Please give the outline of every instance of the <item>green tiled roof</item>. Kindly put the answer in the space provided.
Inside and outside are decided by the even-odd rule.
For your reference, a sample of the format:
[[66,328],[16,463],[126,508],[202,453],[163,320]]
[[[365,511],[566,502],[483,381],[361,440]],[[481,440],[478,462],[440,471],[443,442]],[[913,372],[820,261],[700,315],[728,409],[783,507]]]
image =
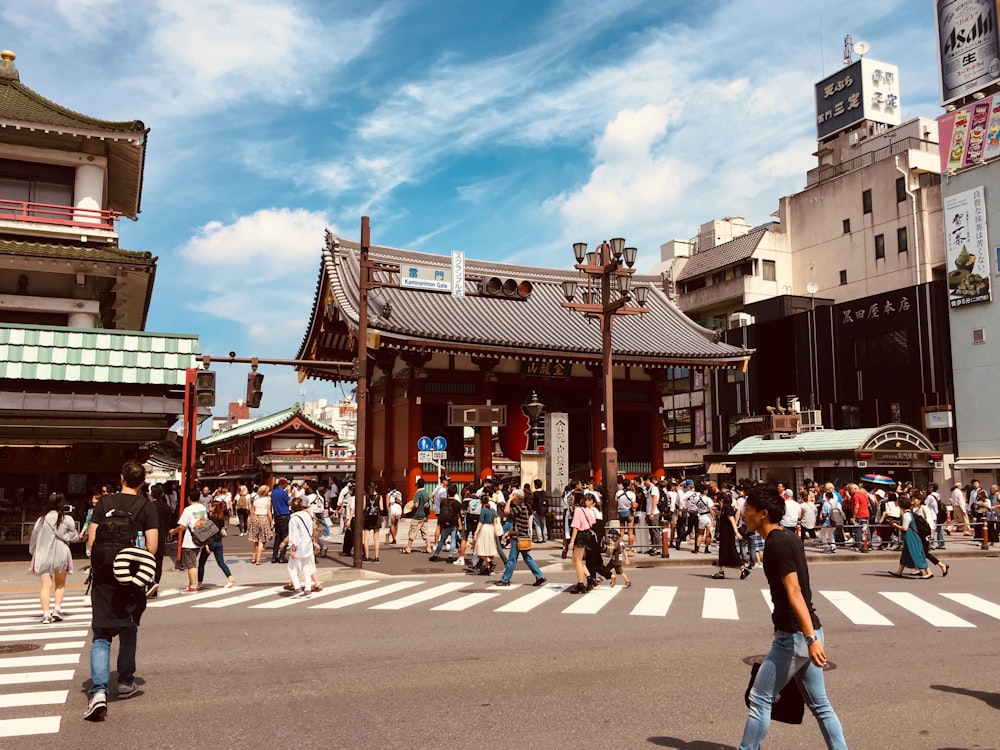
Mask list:
[[143,133],[146,129],[144,124],[138,120],[117,122],[98,119],[71,110],[47,99],[15,79],[9,78],[0,78],[0,117],[11,120],[89,130],[95,130],[128,133]]
[[184,385],[186,368],[197,366],[200,352],[197,336],[130,331],[0,324],[0,379],[97,383]]
[[779,439],[766,439],[761,435],[752,436],[740,441],[729,452],[729,456],[755,455],[793,452],[842,451],[852,451],[862,446],[873,433],[883,428],[861,428],[859,429],[832,430],[820,430],[802,433],[789,438]]
[[0,238],[0,254],[88,260],[90,261],[140,264],[147,265],[155,263],[156,260],[149,251],[133,251],[106,244],[70,244],[22,241]]
[[291,407],[279,412],[250,421],[228,429],[219,431],[200,441],[202,445],[209,445],[243,435],[252,434],[269,430],[297,416],[307,423],[321,430],[335,433],[335,428],[328,424],[319,421],[301,412],[301,408],[297,403]]

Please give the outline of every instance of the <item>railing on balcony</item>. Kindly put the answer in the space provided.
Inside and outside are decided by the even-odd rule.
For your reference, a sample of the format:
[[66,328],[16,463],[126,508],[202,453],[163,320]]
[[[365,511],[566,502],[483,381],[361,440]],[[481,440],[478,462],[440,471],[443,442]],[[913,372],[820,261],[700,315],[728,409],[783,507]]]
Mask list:
[[88,229],[115,230],[115,224],[121,216],[120,212],[109,210],[82,208],[25,201],[0,199],[0,220],[18,221]]
[[807,172],[807,184],[811,185],[823,182],[900,154],[910,150],[914,150],[927,152],[938,148],[938,144],[928,141],[913,137],[909,137],[892,143],[884,147],[855,157],[837,164],[823,164]]

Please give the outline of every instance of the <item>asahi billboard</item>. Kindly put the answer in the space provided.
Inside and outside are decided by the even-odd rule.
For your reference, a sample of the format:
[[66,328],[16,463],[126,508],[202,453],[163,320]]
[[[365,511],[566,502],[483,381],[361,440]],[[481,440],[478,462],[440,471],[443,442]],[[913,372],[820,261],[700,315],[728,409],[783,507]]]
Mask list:
[[1000,38],[998,34],[998,0],[936,0],[939,60],[941,77],[941,104],[945,105],[968,96],[989,86],[1000,79]]

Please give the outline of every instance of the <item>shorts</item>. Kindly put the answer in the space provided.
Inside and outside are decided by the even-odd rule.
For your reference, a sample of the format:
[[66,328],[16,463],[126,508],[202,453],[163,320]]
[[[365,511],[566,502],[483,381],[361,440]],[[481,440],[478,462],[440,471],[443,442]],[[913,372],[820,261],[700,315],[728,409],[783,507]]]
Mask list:
[[415,540],[421,531],[426,531],[427,519],[411,519],[408,531],[408,540],[411,542]]
[[367,515],[363,517],[363,530],[378,530],[381,526],[381,517],[379,516],[372,517]]
[[609,568],[612,569],[617,576],[623,576],[623,568],[620,562],[616,563],[612,561],[609,565]]
[[709,528],[711,528],[712,524],[712,516],[708,514],[698,515],[698,530]]
[[182,555],[179,568],[182,570],[196,569],[198,566],[200,556],[202,548],[190,548],[182,547]]

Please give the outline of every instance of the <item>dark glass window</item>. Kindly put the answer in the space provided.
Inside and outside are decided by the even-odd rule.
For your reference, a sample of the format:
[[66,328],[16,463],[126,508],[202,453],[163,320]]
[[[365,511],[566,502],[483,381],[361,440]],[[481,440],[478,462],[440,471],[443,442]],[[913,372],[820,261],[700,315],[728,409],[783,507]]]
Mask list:
[[851,231],[851,224],[849,218],[845,218],[843,221],[843,233],[848,235]]
[[877,234],[875,237],[875,260],[885,259],[885,243],[883,234]]
[[899,329],[858,339],[854,341],[855,359],[855,366],[857,370],[872,369],[881,369],[895,367],[904,367],[909,364],[907,331],[903,329]]
[[872,194],[870,189],[868,189],[863,191],[862,195],[863,213],[866,214],[872,214]]
[[897,203],[905,201],[906,197],[906,186],[904,177],[900,177],[895,180],[896,196]]
[[908,252],[908,242],[907,227],[902,227],[897,229],[897,244],[899,253],[904,253]]
[[848,283],[847,278],[847,273],[846,269],[844,270],[840,270],[839,275],[839,281],[840,285],[845,285]]

